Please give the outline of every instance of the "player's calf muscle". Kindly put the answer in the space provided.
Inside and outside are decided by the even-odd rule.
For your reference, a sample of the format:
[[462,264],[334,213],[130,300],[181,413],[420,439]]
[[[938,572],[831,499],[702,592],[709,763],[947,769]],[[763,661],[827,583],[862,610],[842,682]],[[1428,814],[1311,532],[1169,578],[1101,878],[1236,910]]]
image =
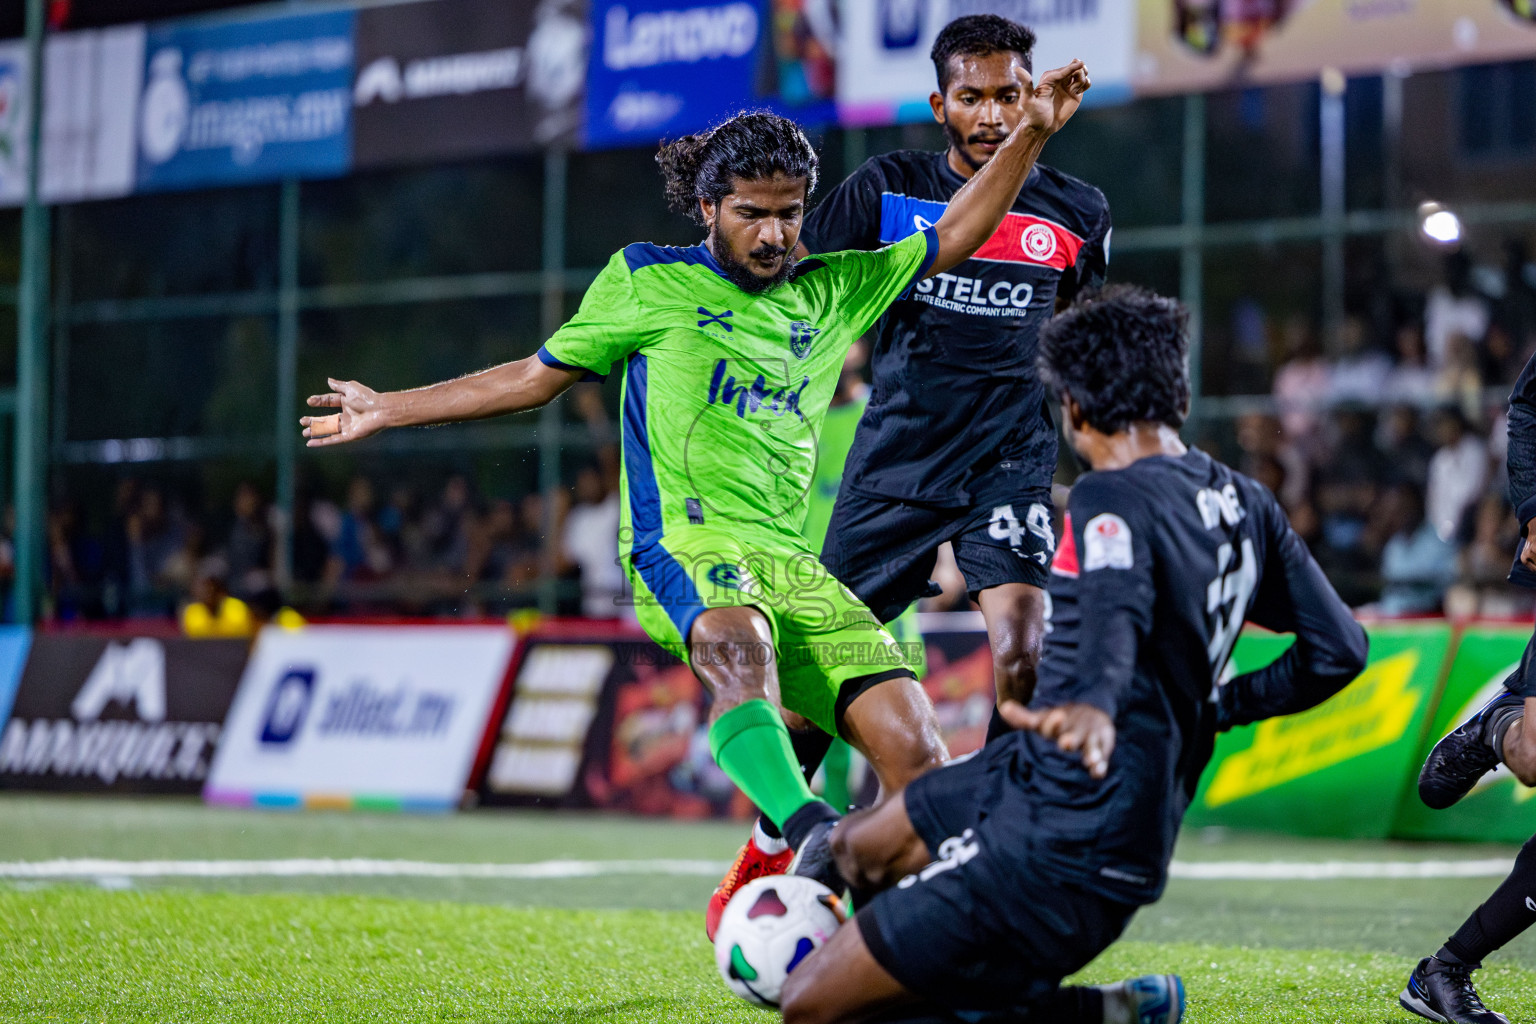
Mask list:
[[780,702],[779,687],[772,657],[757,657],[759,651],[772,651],[772,636],[765,617],[752,607],[710,609],[699,616],[689,633],[690,660],[695,673],[709,689],[713,697],[712,718],[717,718],[726,711],[750,700],[764,699],[777,706]]

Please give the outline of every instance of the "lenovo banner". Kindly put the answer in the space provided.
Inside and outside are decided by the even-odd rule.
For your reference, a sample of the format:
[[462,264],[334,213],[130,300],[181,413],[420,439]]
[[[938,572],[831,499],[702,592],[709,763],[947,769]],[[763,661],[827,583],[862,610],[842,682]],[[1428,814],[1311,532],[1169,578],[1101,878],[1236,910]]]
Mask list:
[[829,122],[835,118],[837,27],[829,4],[785,0],[591,0],[592,51],[587,88],[586,142],[591,149],[647,144],[704,129],[745,108],[769,107],[805,123]]
[[268,627],[262,631],[226,723],[225,736],[205,789],[205,798],[212,803],[274,807],[366,807],[413,810],[448,810],[458,805],[508,670],[514,643],[513,633],[501,626],[312,626],[297,630]]
[[[8,720],[0,737],[0,788],[175,793],[196,793],[201,789],[246,659],[245,641],[142,637],[123,639],[89,634],[42,634],[33,638]],[[0,638],[0,666],[22,660],[25,638],[8,636]]]
[[150,26],[145,39],[144,83],[138,118],[138,186],[140,191],[273,180],[286,176],[336,176],[349,170],[354,12],[345,10],[227,22],[173,22]]
[[488,0],[432,0],[361,8],[357,15],[357,71],[353,88],[355,165],[361,167],[417,161],[448,160],[574,144],[579,134],[586,67],[587,33],[585,0],[546,0],[540,4]]

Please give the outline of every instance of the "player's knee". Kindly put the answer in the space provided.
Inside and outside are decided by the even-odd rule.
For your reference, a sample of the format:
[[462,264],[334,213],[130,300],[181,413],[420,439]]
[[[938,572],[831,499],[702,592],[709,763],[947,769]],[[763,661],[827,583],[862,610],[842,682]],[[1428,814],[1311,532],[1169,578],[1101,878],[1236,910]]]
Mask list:
[[1033,630],[1008,634],[999,638],[994,647],[994,672],[999,700],[1012,699],[1026,704],[1032,695],[1043,646],[1042,637]]

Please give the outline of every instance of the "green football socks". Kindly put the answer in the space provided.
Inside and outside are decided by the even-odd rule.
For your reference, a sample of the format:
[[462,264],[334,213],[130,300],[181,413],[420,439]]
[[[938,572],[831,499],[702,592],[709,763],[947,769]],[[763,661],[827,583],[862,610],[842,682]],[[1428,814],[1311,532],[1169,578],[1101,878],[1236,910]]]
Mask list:
[[717,764],[772,822],[781,827],[793,813],[816,800],[803,777],[792,747],[789,734],[777,710],[765,700],[755,698],[724,713],[709,729],[711,750]]

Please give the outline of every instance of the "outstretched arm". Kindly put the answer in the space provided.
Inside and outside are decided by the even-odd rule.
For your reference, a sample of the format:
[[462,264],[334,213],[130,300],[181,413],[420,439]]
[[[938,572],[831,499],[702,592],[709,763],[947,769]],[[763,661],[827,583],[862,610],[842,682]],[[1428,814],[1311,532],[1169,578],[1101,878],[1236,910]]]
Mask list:
[[408,391],[379,393],[357,382],[327,379],[332,392],[308,397],[307,404],[314,408],[337,409],[338,413],[302,417],[300,421],[309,448],[353,442],[391,427],[428,425],[473,420],[534,409],[547,404],[583,376],[584,370],[551,367],[534,355],[459,378]]
[[1038,85],[1031,87],[1027,72],[1019,69],[1020,82],[1028,96],[1024,119],[986,165],[957,192],[936,225],[940,247],[929,276],[945,271],[971,257],[996,231],[1017,198],[1047,139],[1064,125],[1076,111],[1091,84],[1085,64],[1078,59],[1066,66],[1043,74]]

